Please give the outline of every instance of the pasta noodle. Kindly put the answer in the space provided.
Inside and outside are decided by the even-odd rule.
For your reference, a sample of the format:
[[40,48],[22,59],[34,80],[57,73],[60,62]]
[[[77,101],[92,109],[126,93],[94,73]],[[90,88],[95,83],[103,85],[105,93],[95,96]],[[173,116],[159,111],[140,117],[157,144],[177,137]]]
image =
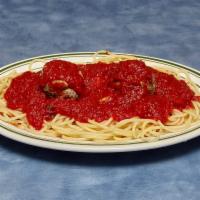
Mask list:
[[[200,104],[197,100],[192,102],[194,108],[185,109],[181,111],[175,109],[172,114],[168,119],[167,123],[163,124],[162,122],[149,119],[143,119],[136,117],[123,120],[119,122],[115,121],[111,118],[102,122],[97,122],[93,120],[89,120],[88,123],[82,123],[58,114],[54,118],[52,121],[45,121],[43,128],[39,131],[37,131],[27,123],[26,115],[20,111],[7,108],[4,96],[5,91],[9,87],[11,80],[19,74],[15,71],[7,75],[0,78],[0,119],[21,129],[34,133],[55,138],[60,138],[68,142],[100,144],[121,144],[133,142],[152,141],[175,134],[181,134],[185,130],[197,125],[200,121]],[[113,62],[118,62],[124,60],[139,59],[132,56],[116,55],[109,52],[101,51],[94,54],[93,59],[95,63],[99,61],[108,63]],[[195,93],[196,95],[200,95],[199,87],[191,81],[190,77],[186,70],[180,69],[169,70],[163,69],[158,70],[173,75],[178,79],[183,79]],[[47,62],[44,60],[36,60],[30,63],[29,68],[31,71],[32,65],[36,62]],[[105,55],[103,56],[97,56],[102,53]]]

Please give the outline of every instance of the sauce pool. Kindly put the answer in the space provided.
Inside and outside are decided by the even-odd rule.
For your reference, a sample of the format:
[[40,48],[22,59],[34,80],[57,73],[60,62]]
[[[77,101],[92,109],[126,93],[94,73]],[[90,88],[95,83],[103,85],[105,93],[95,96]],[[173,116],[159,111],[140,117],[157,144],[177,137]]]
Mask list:
[[100,122],[112,117],[114,120],[119,121],[137,116],[141,118],[159,120],[165,123],[174,109],[183,109],[192,106],[191,102],[195,98],[195,94],[183,80],[178,80],[172,75],[160,72],[145,65],[144,61],[134,60],[130,60],[107,64],[100,62],[93,64],[75,64],[67,61],[59,60],[52,60],[44,65],[42,71],[36,72],[25,72],[13,79],[4,96],[8,108],[20,110],[26,114],[28,122],[37,130],[41,129],[45,120],[52,120],[56,114],[60,114],[76,120],[80,122],[86,122],[90,119]]

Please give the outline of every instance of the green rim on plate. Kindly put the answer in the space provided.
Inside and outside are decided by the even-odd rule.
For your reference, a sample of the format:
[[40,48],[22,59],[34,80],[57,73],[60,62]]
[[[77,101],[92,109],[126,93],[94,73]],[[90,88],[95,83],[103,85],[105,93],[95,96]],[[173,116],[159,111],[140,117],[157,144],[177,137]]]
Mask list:
[[[14,70],[23,65],[25,65],[37,59],[47,59],[60,58],[81,57],[90,57],[96,52],[80,52],[76,53],[68,53],[54,54],[35,57],[28,59],[27,59],[10,64],[0,68],[0,75],[2,76],[7,72]],[[18,128],[14,127],[13,127],[15,130],[5,125],[0,123],[0,127],[11,132],[30,138],[45,141],[56,143],[68,144],[79,145],[88,145],[95,146],[100,145],[98,146],[111,145],[123,145],[143,143],[148,143],[143,141],[136,143],[134,143],[130,141],[130,143],[120,144],[98,144],[86,143],[72,142],[60,139],[55,138],[51,138],[47,136],[41,136],[31,133],[27,133],[21,132],[21,130],[17,131]],[[180,69],[184,69],[188,71],[200,79],[200,73],[199,71],[189,67],[170,61],[162,59],[146,56],[131,54],[116,53],[114,54],[123,55],[129,55],[134,56],[145,61],[152,61],[155,63],[162,64],[166,66],[169,66],[174,67]],[[199,126],[187,131],[181,134],[186,134],[192,131],[199,129],[200,125]],[[175,136],[169,136],[170,138],[175,137],[177,137],[177,135]],[[164,139],[166,138],[162,139],[160,140],[166,140]],[[41,138],[41,137],[45,137],[46,138]],[[102,56],[105,54],[101,54]]]

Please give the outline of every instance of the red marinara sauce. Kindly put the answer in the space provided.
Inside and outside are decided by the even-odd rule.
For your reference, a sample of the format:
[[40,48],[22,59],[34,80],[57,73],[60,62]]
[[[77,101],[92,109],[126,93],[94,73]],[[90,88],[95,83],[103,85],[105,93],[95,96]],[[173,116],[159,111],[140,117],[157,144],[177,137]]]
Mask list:
[[57,114],[63,115],[81,122],[86,122],[90,119],[100,122],[111,117],[117,121],[137,116],[138,117],[159,120],[165,123],[172,112],[175,108],[180,110],[192,106],[191,101],[195,98],[195,94],[183,80],[178,80],[172,75],[160,72],[145,65],[144,61],[134,60],[130,60],[107,64],[100,62],[93,64],[84,64],[80,65],[61,60],[54,60],[45,64],[42,71],[36,72],[25,72],[13,79],[9,87],[6,91],[4,97],[6,99],[8,108],[20,110],[26,114],[28,122],[36,129],[41,129],[43,125],[44,120],[51,120]]

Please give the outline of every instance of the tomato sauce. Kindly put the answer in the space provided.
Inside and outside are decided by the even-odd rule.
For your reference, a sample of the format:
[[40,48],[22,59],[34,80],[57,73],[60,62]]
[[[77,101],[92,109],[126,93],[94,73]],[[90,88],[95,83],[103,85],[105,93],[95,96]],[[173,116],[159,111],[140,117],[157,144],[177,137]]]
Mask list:
[[42,70],[38,72],[25,72],[13,79],[9,87],[6,91],[4,97],[6,99],[8,108],[20,110],[26,114],[28,122],[37,130],[41,129],[45,120],[51,120],[57,113],[74,119],[80,122],[86,122],[90,119],[100,122],[111,117],[115,120],[119,121],[137,116],[137,117],[158,120],[165,123],[172,112],[173,108],[181,110],[187,107],[191,107],[191,101],[196,98],[194,93],[183,80],[178,80],[172,75],[160,72],[145,65],[144,61],[134,60],[129,60],[108,64],[100,62],[93,64],[75,64],[67,61],[59,60],[54,60],[45,64]]

